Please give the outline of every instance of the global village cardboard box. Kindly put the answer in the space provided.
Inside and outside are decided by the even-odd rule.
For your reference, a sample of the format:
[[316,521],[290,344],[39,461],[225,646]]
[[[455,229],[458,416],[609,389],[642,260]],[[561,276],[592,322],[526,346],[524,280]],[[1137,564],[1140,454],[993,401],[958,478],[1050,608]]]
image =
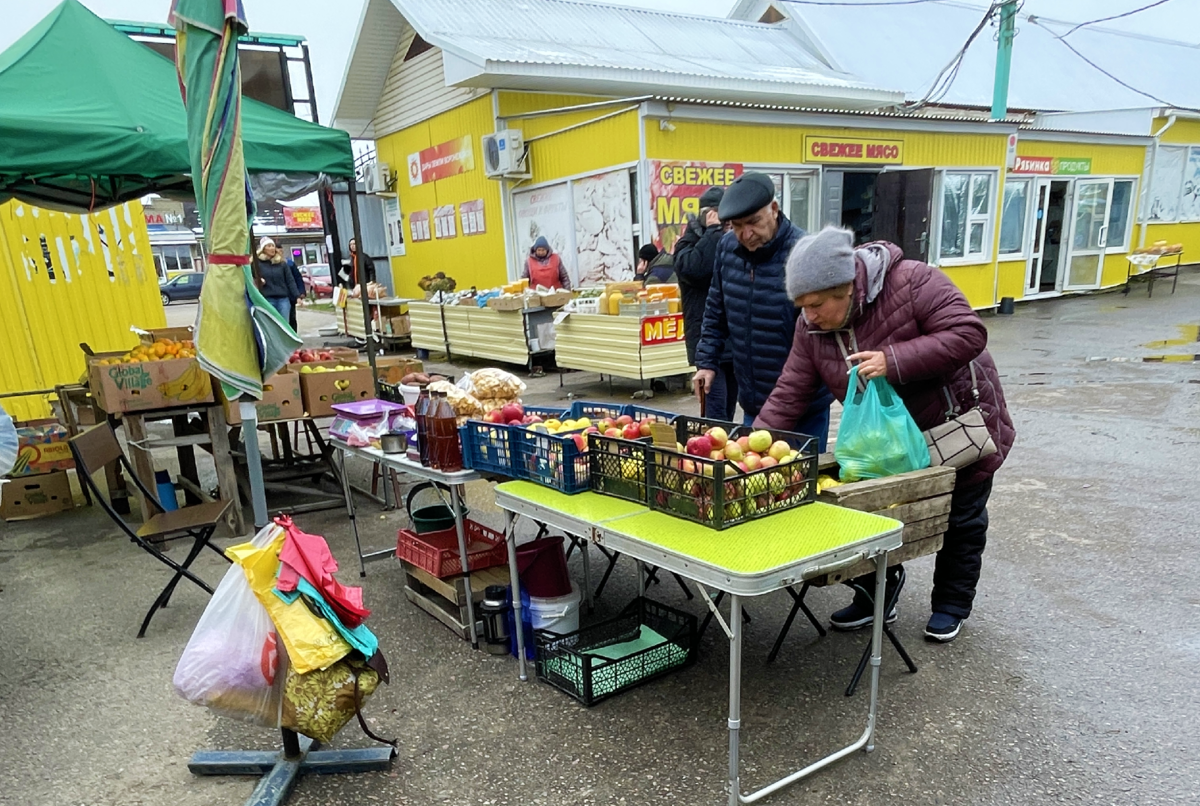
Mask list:
[[50,473],[27,476],[0,484],[0,519],[7,521],[28,519],[53,514],[73,508],[74,502],[69,476],[66,471],[60,470]]
[[[304,408],[301,388],[300,375],[294,372],[281,371],[264,381],[262,398],[256,403],[256,407],[258,423],[298,419],[304,416]],[[226,400],[219,383],[217,386],[218,394],[222,401],[227,421],[230,425],[237,425],[241,423],[240,405]]]
[[88,383],[93,396],[103,410],[109,413],[120,413],[214,403],[212,377],[202,369],[196,358],[189,358],[127,363],[110,363],[113,359],[122,357],[125,353],[102,353],[88,358]]

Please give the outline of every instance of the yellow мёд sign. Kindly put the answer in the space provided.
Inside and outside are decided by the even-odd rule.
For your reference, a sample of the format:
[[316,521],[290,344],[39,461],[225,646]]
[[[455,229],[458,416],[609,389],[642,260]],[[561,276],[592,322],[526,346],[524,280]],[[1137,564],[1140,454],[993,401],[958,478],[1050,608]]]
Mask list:
[[684,323],[682,314],[668,314],[670,315],[646,317],[642,319],[641,344],[645,346],[675,342],[684,339]]
[[805,136],[804,156],[805,162],[830,163],[877,164],[903,164],[903,140],[888,140],[814,136]]

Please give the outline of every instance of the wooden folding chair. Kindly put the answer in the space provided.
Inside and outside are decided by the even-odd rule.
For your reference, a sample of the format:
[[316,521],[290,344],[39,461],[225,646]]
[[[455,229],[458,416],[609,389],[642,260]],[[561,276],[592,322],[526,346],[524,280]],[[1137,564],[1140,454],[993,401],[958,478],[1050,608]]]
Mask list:
[[[158,609],[165,608],[180,578],[186,578],[211,595],[214,589],[188,569],[206,546],[224,557],[222,550],[210,541],[215,530],[225,517],[232,502],[211,502],[166,512],[154,492],[148,489],[134,472],[118,441],[111,423],[101,423],[70,439],[69,444],[77,466],[77,474],[82,484],[91,491],[95,499],[109,516],[132,541],[156,559],[174,570],[174,575],[158,595],[142,622],[137,638],[143,637],[151,618]],[[159,510],[137,529],[118,514],[111,500],[95,481],[95,475],[114,462],[123,468],[127,477],[137,486],[150,506]],[[182,564],[164,555],[156,543],[189,537],[194,541]]]

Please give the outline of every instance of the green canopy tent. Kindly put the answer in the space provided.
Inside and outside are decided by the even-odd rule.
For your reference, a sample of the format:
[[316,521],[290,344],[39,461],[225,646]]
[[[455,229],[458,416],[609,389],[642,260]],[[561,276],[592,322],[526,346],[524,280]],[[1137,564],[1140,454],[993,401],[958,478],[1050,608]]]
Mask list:
[[[154,193],[192,198],[186,115],[174,63],[118,31],[75,0],[65,0],[0,56],[0,203],[14,197],[34,205],[71,211],[99,209]],[[251,174],[308,175],[316,186],[320,175],[345,179],[354,176],[353,154],[348,133],[313,124],[251,99],[244,100],[242,134],[247,171]],[[307,192],[303,186],[290,197]]]
[[[75,0],[65,0],[0,56],[0,203],[16,198],[32,205],[71,212],[90,212],[155,193],[176,198],[193,198],[187,117],[174,62],[120,33]],[[249,98],[242,105],[242,138],[246,170],[257,201],[294,198],[338,179],[347,181],[351,203],[352,230],[361,244],[353,154],[348,133],[311,123]],[[256,526],[265,525],[266,515],[255,455],[250,462]],[[371,321],[365,276],[360,284],[365,321]],[[369,361],[374,368],[374,352],[368,349]]]

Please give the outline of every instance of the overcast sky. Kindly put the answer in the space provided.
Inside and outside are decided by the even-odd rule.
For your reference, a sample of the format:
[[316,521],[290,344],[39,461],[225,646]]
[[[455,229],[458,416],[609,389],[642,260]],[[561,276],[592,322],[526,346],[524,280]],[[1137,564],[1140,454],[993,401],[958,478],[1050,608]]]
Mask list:
[[[341,82],[364,0],[243,0],[252,30],[305,36],[309,42],[318,99],[318,109],[322,122],[328,123]],[[1163,5],[1110,24],[1132,32],[1195,42],[1200,35],[1200,3],[1195,0],[1172,0]],[[1025,0],[1024,11],[1052,18],[1080,22],[1119,13],[1148,4],[1149,0]],[[0,0],[0,50],[4,49],[58,5],[58,0]],[[170,0],[82,0],[83,4],[103,18],[165,23]],[[683,13],[725,16],[736,0],[626,0],[621,4]],[[1131,67],[1136,66],[1136,54],[1130,54]]]

